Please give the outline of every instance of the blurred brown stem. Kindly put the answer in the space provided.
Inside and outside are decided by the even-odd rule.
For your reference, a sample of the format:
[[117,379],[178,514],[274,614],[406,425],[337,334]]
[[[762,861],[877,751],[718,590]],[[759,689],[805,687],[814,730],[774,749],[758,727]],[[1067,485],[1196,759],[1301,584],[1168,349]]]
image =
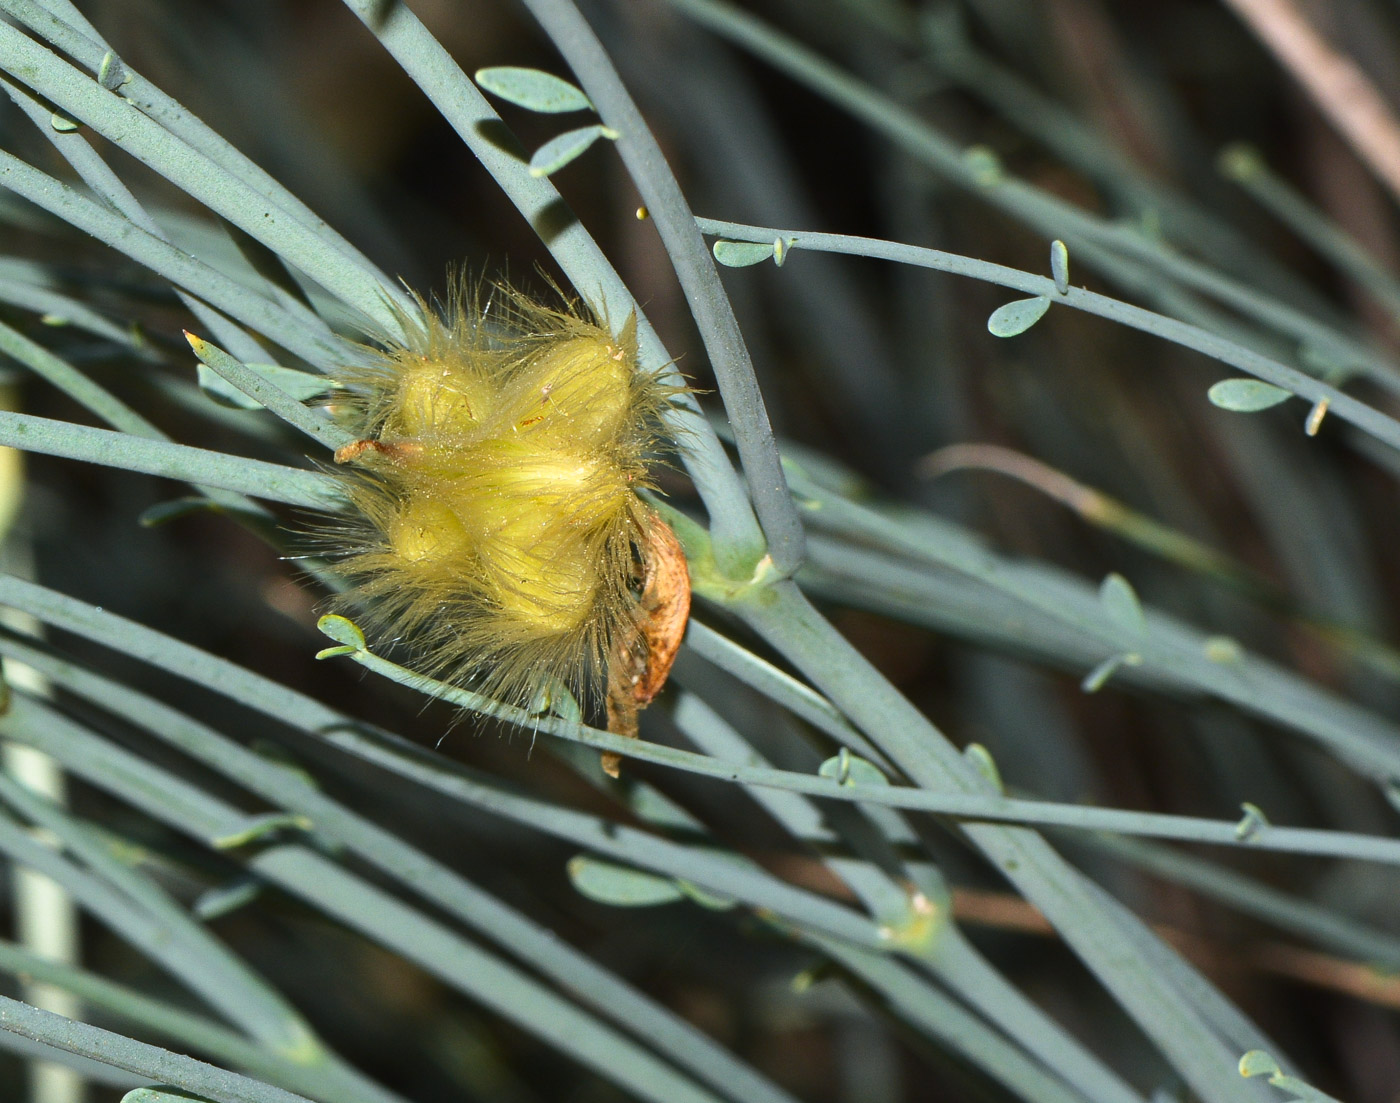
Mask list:
[[1303,87],[1307,94],[1396,198],[1400,201],[1400,122],[1371,79],[1349,58],[1332,47],[1309,23],[1293,0],[1224,0]]
[[[1381,1007],[1400,1009],[1400,978],[1364,963],[1277,941],[1258,941],[1245,946],[1230,947],[1208,938],[1173,927],[1153,925],[1156,932],[1192,960],[1214,972],[1233,967],[1288,978],[1304,984],[1342,994]],[[1034,906],[1015,894],[963,888],[953,889],[953,914],[957,922],[1048,937],[1055,931]]]

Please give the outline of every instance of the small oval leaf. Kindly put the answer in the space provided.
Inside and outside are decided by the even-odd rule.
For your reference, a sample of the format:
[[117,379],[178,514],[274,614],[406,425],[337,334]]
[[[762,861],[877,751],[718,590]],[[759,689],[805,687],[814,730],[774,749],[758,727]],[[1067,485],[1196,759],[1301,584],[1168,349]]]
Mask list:
[[1057,292],[1061,295],[1067,295],[1069,290],[1069,256],[1067,247],[1063,241],[1057,239],[1051,242],[1051,269]]
[[549,176],[573,161],[594,144],[598,139],[616,133],[597,124],[563,133],[541,146],[531,158],[528,168],[530,175],[537,178]]
[[1235,829],[1236,838],[1241,841],[1248,841],[1257,836],[1259,832],[1270,825],[1267,817],[1257,805],[1249,802],[1242,802],[1241,807],[1243,814]]
[[675,883],[685,896],[706,909],[716,911],[730,910],[736,906],[737,901],[732,898],[712,893],[683,879],[678,879]]
[[161,502],[148,508],[139,515],[138,522],[142,527],[155,527],[188,514],[208,509],[217,510],[221,508],[219,504],[204,496],[187,496],[182,498]]
[[971,763],[992,785],[998,793],[1005,794],[1005,786],[998,767],[993,757],[986,747],[979,743],[973,742],[965,746],[963,750],[963,757]]
[[1259,380],[1247,378],[1236,378],[1221,381],[1212,386],[1208,392],[1209,401],[1219,408],[1236,412],[1255,412],[1267,409],[1282,403],[1292,396],[1291,392]]
[[511,103],[537,112],[555,114],[590,109],[593,105],[584,92],[567,80],[533,68],[504,66],[483,68],[475,73],[475,81],[482,89]]
[[1102,582],[1099,592],[1100,604],[1115,626],[1136,635],[1143,635],[1146,631],[1147,625],[1139,600],[1132,585],[1120,574],[1110,573]]
[[580,704],[574,695],[564,683],[557,678],[550,678],[539,689],[531,701],[527,710],[531,716],[543,716],[552,715],[571,723],[582,723],[583,718]]
[[719,263],[729,267],[745,267],[760,263],[776,256],[774,243],[758,243],[723,240],[716,240],[712,248],[713,256]]
[[108,91],[114,91],[124,84],[129,82],[131,78],[121,61],[112,52],[108,51],[104,55],[100,62],[97,75],[99,84]]
[[306,832],[311,830],[312,822],[304,815],[289,813],[267,813],[248,816],[235,831],[206,840],[214,849],[223,850],[235,849],[286,831]]
[[242,877],[207,890],[192,902],[191,911],[201,920],[209,922],[222,917],[250,903],[261,894],[264,881],[252,875]]
[[819,766],[818,775],[825,778],[836,780],[843,786],[865,785],[874,786],[889,786],[889,780],[878,767],[866,760],[850,753],[848,749],[844,748],[836,755],[826,760]]
[[1097,693],[1119,668],[1126,663],[1126,655],[1118,654],[1109,657],[1093,668],[1081,683],[1081,691],[1088,694]]
[[1241,644],[1231,637],[1222,635],[1215,635],[1208,637],[1204,640],[1203,652],[1207,660],[1218,664],[1227,665],[1241,661],[1244,656],[1244,650]]
[[1262,1075],[1273,1076],[1279,1074],[1281,1070],[1276,1060],[1267,1052],[1259,1050],[1252,1050],[1247,1052],[1240,1058],[1238,1066],[1241,1077],[1251,1078]]
[[319,631],[338,643],[356,650],[365,650],[367,641],[362,631],[354,622],[343,616],[335,614],[328,614],[321,617],[316,624]]
[[1042,295],[1031,298],[1009,302],[1000,307],[989,316],[987,326],[989,332],[998,337],[1011,337],[1023,333],[1043,317],[1050,305],[1050,297]]
[[602,861],[581,855],[570,860],[567,866],[568,874],[576,890],[583,895],[600,903],[625,907],[646,907],[670,903],[684,898],[687,894],[670,879],[636,869]]

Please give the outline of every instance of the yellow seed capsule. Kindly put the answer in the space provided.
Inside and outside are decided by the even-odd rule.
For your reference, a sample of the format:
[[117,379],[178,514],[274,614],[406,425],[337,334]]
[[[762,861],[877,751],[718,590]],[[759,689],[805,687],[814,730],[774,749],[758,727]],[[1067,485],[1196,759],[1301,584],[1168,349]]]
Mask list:
[[620,343],[602,334],[571,338],[545,348],[527,365],[519,384],[517,429],[540,437],[551,436],[561,441],[572,440],[578,447],[597,447],[613,441],[629,414],[632,403],[631,384],[635,372],[634,363]]
[[386,534],[390,551],[406,564],[429,564],[462,559],[470,553],[470,541],[466,530],[450,507],[439,502],[415,498],[407,500],[389,524]]
[[603,682],[621,654],[636,651],[645,614],[639,562],[645,558],[651,513],[636,492],[648,486],[648,457],[661,441],[661,414],[679,389],[638,368],[634,323],[616,333],[577,311],[545,308],[509,290],[495,289],[490,311],[462,290],[443,313],[405,319],[410,341],[383,348],[369,368],[346,372],[347,393],[357,396],[360,439],[338,450],[337,461],[353,467],[346,489],[361,518],[351,526],[356,550],[343,557],[344,570],[359,583],[341,604],[381,633],[417,649],[421,668],[518,705],[527,705],[544,685],[560,683],[600,704]]
[[477,425],[479,418],[488,411],[491,404],[490,387],[483,381],[469,378],[438,363],[424,361],[406,371],[399,384],[393,415],[384,430],[394,437],[418,438],[435,433],[457,436],[470,433]]
[[501,615],[529,635],[543,637],[575,632],[593,611],[600,582],[595,564],[585,549],[559,539],[546,539],[527,545],[508,544],[503,546],[502,559],[521,568],[518,574],[503,581],[495,593]]

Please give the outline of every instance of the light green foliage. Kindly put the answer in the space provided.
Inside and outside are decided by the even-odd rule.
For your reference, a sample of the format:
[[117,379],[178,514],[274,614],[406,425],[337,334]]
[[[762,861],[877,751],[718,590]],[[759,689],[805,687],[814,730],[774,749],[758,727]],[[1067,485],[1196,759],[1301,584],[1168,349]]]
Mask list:
[[989,316],[987,324],[988,330],[992,335],[1005,338],[1019,335],[1029,329],[1046,314],[1050,304],[1050,297],[1041,295],[1033,298],[1013,301],[1000,307]]
[[[69,807],[0,772],[0,858],[54,879],[130,965],[117,977],[0,941],[0,971],[76,992],[98,1029],[0,995],[1,1070],[40,1050],[144,1103],[596,1098],[611,1090],[656,1103],[894,1102],[928,1097],[928,1046],[970,1071],[969,1094],[1058,1103],[1141,1103],[1159,1090],[1214,1103],[1327,1099],[1202,969],[1162,941],[1148,873],[1348,969],[1400,962],[1400,940],[1364,890],[1397,891],[1400,661],[1385,640],[1391,522],[1373,517],[1374,485],[1398,474],[1400,366],[1386,345],[1173,173],[1146,168],[1040,86],[1066,61],[1030,4],[910,5],[820,0],[824,49],[722,0],[599,0],[601,42],[571,0],[522,0],[568,78],[506,64],[462,71],[476,44],[440,41],[406,3],[348,0],[326,16],[365,53],[351,66],[377,109],[415,111],[386,91],[408,79],[461,140],[521,220],[498,238],[476,208],[428,217],[418,191],[378,210],[363,166],[298,117],[281,48],[172,2],[152,30],[177,75],[147,73],[138,28],[92,24],[68,0],[0,0],[0,69],[13,110],[0,117],[0,358],[27,383],[0,411],[0,442],[42,457],[14,548],[39,540],[38,582],[0,572],[6,679],[0,738],[44,751],[73,782]],[[324,468],[356,436],[343,389],[376,370],[364,342],[420,350],[417,295],[392,277],[437,235],[471,274],[529,226],[568,286],[665,386],[664,420],[679,452],[653,503],[684,545],[697,604],[674,676],[633,741],[614,733],[556,678],[513,705],[492,700],[405,640],[366,640],[354,608],[327,615],[347,498]],[[821,189],[764,106],[775,84],[858,121],[862,141],[817,164],[867,173],[880,224],[950,248],[820,232],[805,193]],[[1400,283],[1253,150],[1234,146],[1220,170],[1367,295],[1393,312]],[[940,449],[981,438],[1036,453],[1003,491]],[[165,90],[204,82],[225,126],[271,146],[242,151]],[[821,1034],[831,1070],[785,1062],[794,1022]],[[16,517],[24,474],[1,453],[0,518]],[[1263,411],[1297,395],[1312,408],[1304,423],[1215,413]],[[956,89],[960,124],[989,123],[971,146],[940,128]],[[772,71],[759,93],[713,36]],[[1029,485],[1100,532],[1024,505]],[[950,250],[1042,258],[1026,271]],[[1010,930],[984,941],[979,900]],[[554,115],[580,111],[597,119],[559,134]],[[677,1008],[712,1012],[722,1043]],[[621,780],[604,777],[599,753],[624,756]],[[484,330],[472,337],[485,361],[503,342]],[[433,172],[475,171],[433,150]],[[824,113],[819,148],[843,140]],[[914,469],[949,482],[912,488]]]
[[605,126],[596,124],[563,133],[545,143],[530,157],[529,172],[534,177],[547,177],[575,160],[591,147],[600,138],[617,139],[618,133]]
[[775,256],[773,246],[767,243],[735,242],[721,239],[715,241],[712,250],[716,260],[728,267],[745,267],[763,262]]
[[1214,384],[1207,393],[1211,403],[1223,409],[1238,412],[1254,412],[1271,408],[1284,402],[1292,396],[1287,390],[1261,381],[1249,379],[1230,379]]
[[592,104],[581,90],[569,82],[546,72],[527,68],[503,66],[478,69],[474,75],[475,81],[482,89],[511,103],[529,110],[544,113],[563,113],[592,109]]

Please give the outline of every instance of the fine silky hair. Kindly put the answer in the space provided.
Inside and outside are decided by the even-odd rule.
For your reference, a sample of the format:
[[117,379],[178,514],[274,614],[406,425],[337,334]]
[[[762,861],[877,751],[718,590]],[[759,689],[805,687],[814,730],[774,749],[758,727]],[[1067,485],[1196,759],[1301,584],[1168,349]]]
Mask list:
[[474,286],[460,279],[445,302],[405,320],[406,340],[380,342],[367,363],[341,374],[358,439],[335,454],[354,513],[335,530],[341,569],[355,584],[338,602],[381,638],[406,644],[422,672],[525,708],[560,684],[585,701],[599,702],[610,663],[645,646],[641,601],[648,535],[661,521],[637,493],[649,486],[649,460],[664,440],[661,414],[681,388],[638,366],[634,319],[614,332],[575,301],[547,306],[505,286]]

